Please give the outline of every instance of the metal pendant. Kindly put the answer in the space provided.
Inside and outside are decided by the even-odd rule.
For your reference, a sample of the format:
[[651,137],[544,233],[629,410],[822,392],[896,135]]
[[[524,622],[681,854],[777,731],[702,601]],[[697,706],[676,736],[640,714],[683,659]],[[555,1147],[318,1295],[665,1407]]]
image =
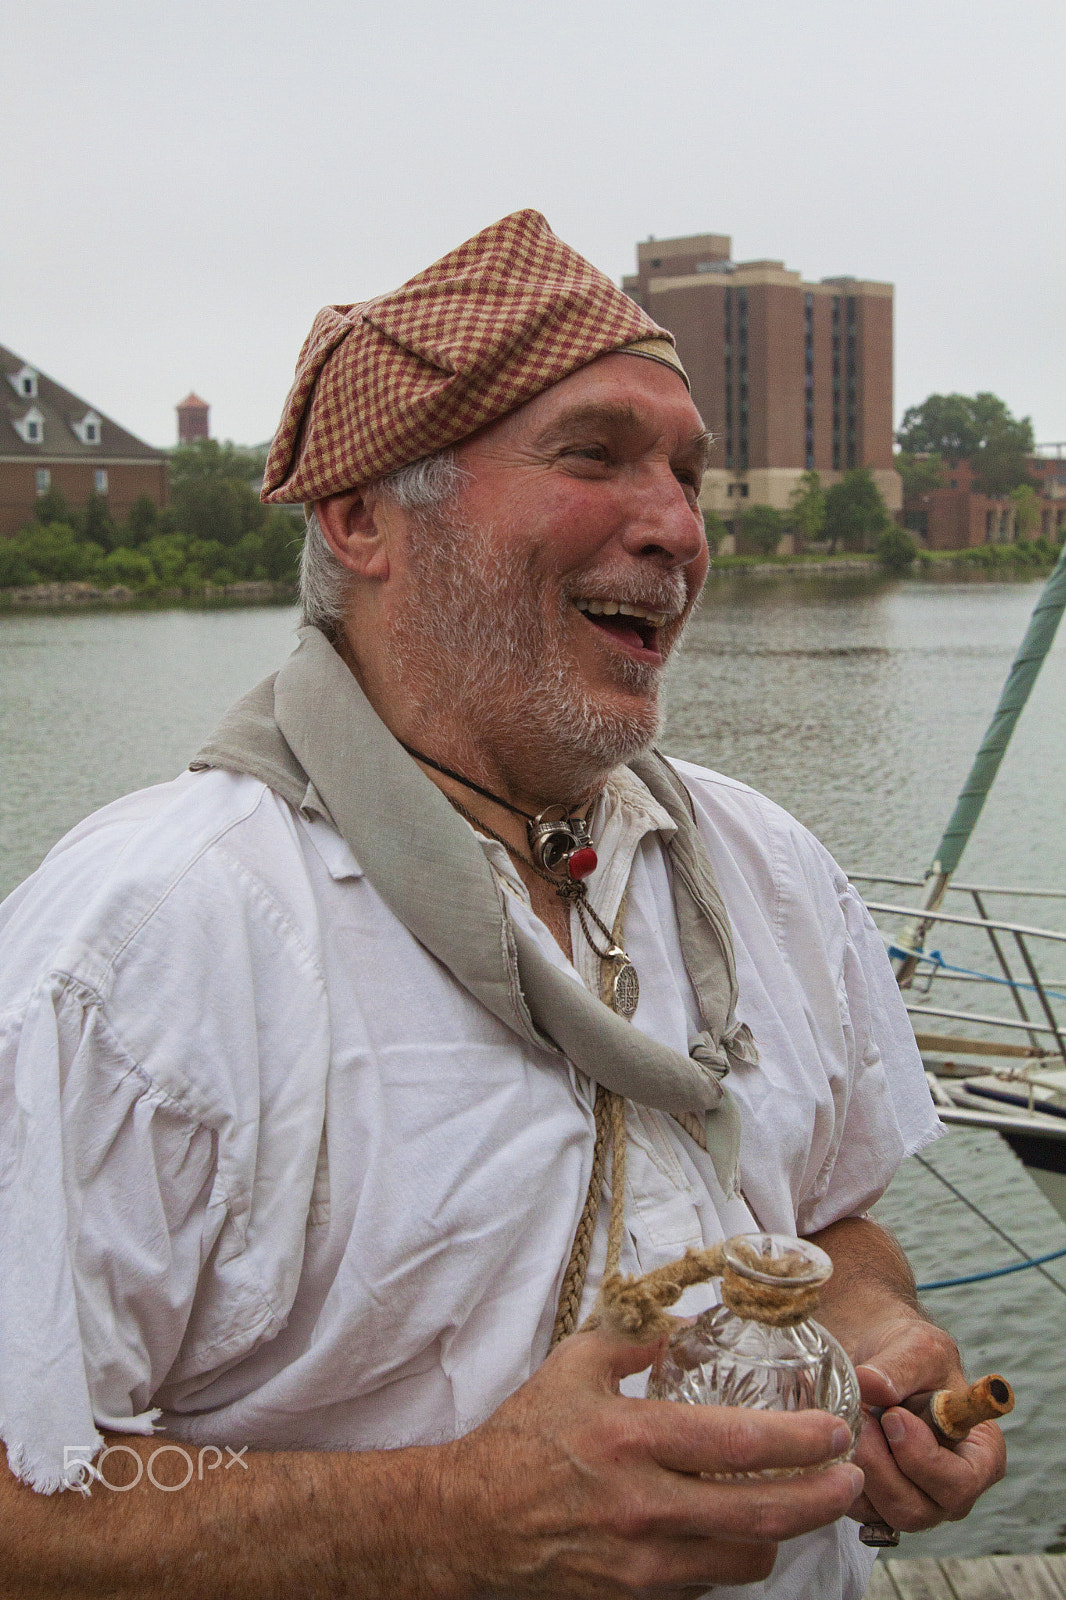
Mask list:
[[614,962],[614,970],[612,976],[612,1008],[620,1015],[628,1020],[635,1014],[639,1001],[639,982],[636,968],[623,949],[613,945],[607,953],[607,958]]

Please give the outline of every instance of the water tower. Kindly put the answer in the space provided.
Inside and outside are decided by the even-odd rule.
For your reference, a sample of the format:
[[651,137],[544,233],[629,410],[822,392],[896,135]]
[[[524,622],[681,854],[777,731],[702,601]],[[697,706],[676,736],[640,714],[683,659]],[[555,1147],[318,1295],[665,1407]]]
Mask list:
[[191,392],[176,408],[178,424],[178,442],[182,445],[189,445],[209,438],[209,404]]

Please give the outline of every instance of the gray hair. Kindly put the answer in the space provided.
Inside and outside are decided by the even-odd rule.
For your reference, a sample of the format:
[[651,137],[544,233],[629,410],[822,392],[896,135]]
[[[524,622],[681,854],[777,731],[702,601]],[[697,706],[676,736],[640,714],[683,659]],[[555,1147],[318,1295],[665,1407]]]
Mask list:
[[[299,590],[303,624],[318,626],[332,641],[341,632],[352,581],[350,572],[337,560],[324,535],[315,513],[312,509],[308,517],[299,573]],[[448,450],[416,460],[373,482],[366,487],[402,510],[428,517],[440,512],[455,500],[465,477],[453,451]]]

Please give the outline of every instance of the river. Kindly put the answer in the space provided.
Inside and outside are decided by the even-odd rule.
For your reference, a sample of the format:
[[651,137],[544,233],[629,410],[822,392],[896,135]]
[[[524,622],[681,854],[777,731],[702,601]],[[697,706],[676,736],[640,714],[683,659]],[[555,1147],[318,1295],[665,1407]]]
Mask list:
[[[921,873],[927,863],[989,719],[1040,585],[843,580],[808,582],[748,577],[712,580],[672,677],[664,748],[747,780],[794,812],[850,869]],[[89,810],[128,790],[168,778],[182,769],[229,702],[278,664],[291,646],[296,614],[288,607],[239,610],[0,615],[0,893],[22,881],[54,840]],[[1066,1298],[1030,1270],[995,1282],[929,1295],[930,1311],[954,1332],[973,1371],[1002,1370],[1016,1386],[1019,1406],[1007,1423],[1011,1461],[1008,1475],[967,1521],[904,1540],[901,1556],[1037,1551],[1066,1539],[1066,1460],[1059,1422],[1066,1402]],[[964,860],[965,874],[979,881],[1066,887],[1066,628],[1034,691]],[[878,1210],[911,1253],[920,1282],[1014,1260],[1007,1247],[920,1163],[902,1170]],[[924,1158],[1032,1254],[1066,1245],[1066,1228],[994,1134],[955,1131]],[[1066,1260],[1048,1269],[1066,1284]]]

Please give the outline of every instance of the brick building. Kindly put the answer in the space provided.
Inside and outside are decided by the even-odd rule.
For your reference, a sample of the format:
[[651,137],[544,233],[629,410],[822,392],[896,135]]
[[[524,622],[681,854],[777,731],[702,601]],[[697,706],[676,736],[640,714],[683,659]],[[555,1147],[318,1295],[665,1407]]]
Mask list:
[[[919,495],[905,497],[902,522],[928,549],[966,549],[989,543],[1012,543],[1023,535],[1017,526],[1016,506],[1010,496],[987,496],[975,490],[970,463],[962,459],[956,463],[945,462],[941,486]],[[1066,536],[1066,457],[1041,453],[1029,458],[1028,465],[1032,485],[1039,497],[1039,520],[1023,536],[1031,540],[1042,536],[1052,543]],[[1066,445],[1043,448],[1064,451]]]
[[733,262],[729,236],[701,235],[639,243],[637,273],[621,280],[627,293],[673,335],[692,382],[693,399],[719,443],[704,485],[703,505],[729,518],[746,504],[761,503],[785,510],[804,470],[817,470],[827,487],[853,466],[869,467],[890,509],[901,509],[902,485],[893,465],[893,285],[844,277],[809,283],[778,261]]
[[77,510],[95,493],[105,500],[115,522],[122,522],[138,497],[147,496],[160,508],[167,502],[167,469],[165,455],[141,441],[6,348],[0,347],[0,536],[12,535],[33,519],[37,500],[54,488]]
[[209,439],[209,405],[194,393],[190,392],[188,396],[176,406],[178,430],[178,441],[180,445],[189,445]]

